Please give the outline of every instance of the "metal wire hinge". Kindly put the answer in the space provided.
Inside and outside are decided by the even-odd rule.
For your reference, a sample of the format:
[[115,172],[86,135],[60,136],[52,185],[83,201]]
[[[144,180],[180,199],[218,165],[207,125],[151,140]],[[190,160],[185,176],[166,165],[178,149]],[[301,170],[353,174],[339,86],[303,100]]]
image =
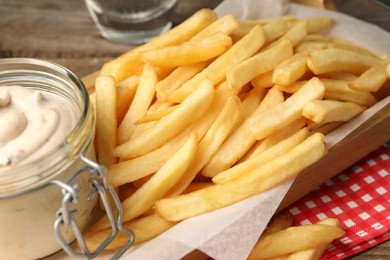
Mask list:
[[[135,238],[134,233],[130,230],[126,229],[122,225],[123,214],[120,201],[115,191],[107,182],[104,167],[89,159],[83,155],[81,155],[81,160],[87,165],[82,168],[69,180],[65,183],[57,180],[54,180],[50,183],[61,187],[63,195],[61,206],[57,211],[57,217],[54,226],[54,230],[58,241],[66,253],[73,257],[79,257],[91,259],[95,258],[113,241],[118,234],[118,231],[128,235],[129,238],[125,245],[116,252],[112,259],[117,259],[133,245]],[[71,210],[70,205],[78,203],[78,191],[80,188],[78,184],[72,184],[78,177],[85,173],[90,173],[90,181],[91,191],[87,199],[92,200],[98,193],[103,203],[106,212],[111,224],[112,233],[92,252],[90,252],[87,246],[81,230],[77,223],[76,219],[78,212],[77,210]],[[71,226],[72,229],[82,252],[78,252],[71,247],[65,239],[62,232],[61,227],[66,227],[63,230]],[[109,199],[108,194],[111,196],[114,202],[115,209],[112,209]],[[114,212],[117,212],[117,217],[115,217]]]

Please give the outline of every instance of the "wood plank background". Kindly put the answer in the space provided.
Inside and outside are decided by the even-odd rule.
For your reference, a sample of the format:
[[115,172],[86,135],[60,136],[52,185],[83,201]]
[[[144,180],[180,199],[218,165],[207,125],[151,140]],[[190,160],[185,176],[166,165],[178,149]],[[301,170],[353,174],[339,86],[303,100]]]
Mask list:
[[[134,47],[110,42],[100,36],[82,0],[0,0],[0,58],[15,57],[28,57],[39,58],[54,61],[68,68],[81,77],[98,70],[107,61]],[[378,25],[390,32],[390,11],[369,0],[333,0],[336,10],[349,14],[361,19]],[[174,24],[178,24],[198,9],[202,7],[215,8],[222,0],[179,0],[178,4],[173,17]],[[390,241],[355,256],[350,259],[390,259]]]

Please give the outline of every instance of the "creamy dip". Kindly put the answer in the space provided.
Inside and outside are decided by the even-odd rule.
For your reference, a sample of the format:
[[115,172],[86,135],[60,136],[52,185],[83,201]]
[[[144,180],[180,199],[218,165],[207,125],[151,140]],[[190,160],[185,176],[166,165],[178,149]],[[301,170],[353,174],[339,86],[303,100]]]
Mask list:
[[38,158],[44,155],[61,143],[74,127],[78,118],[76,113],[67,100],[48,92],[20,86],[0,86],[0,168],[27,162]]

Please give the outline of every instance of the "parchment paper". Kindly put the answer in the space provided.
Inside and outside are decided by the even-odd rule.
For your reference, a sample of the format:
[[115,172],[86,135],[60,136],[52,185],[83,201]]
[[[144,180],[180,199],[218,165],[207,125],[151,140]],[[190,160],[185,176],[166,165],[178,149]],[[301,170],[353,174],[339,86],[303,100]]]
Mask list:
[[[125,259],[179,259],[196,249],[200,250],[215,259],[245,259],[288,190],[293,181],[291,181],[278,187],[228,207],[206,214],[183,221],[151,241],[132,248],[121,258]],[[314,16],[329,16],[335,18],[337,23],[329,34],[345,39],[382,54],[390,54],[390,34],[378,27],[361,21],[349,16],[329,11],[311,8],[296,4],[292,4],[284,0],[227,0],[215,9],[219,16],[230,13],[241,19],[253,19],[268,18],[283,15],[294,15],[300,18],[306,18]],[[379,110],[390,102],[390,96],[353,120],[344,127],[337,130],[327,136],[326,140],[329,147],[342,140],[345,136]]]

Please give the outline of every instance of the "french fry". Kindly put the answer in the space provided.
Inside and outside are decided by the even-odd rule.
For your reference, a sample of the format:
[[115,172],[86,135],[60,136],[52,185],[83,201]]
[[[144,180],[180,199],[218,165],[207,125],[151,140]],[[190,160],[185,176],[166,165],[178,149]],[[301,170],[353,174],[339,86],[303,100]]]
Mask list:
[[278,44],[267,50],[260,52],[254,56],[244,61],[232,69],[227,72],[226,78],[231,88],[235,89],[239,89],[257,76],[267,72],[271,70],[280,63],[288,58],[293,55],[293,51],[291,43],[287,39],[286,41],[282,41]]
[[[239,160],[250,148],[256,141],[256,140],[251,134],[248,127],[248,121],[251,116],[241,124],[225,141],[202,170],[201,175],[209,177],[213,177],[220,172],[225,170],[231,166]],[[283,101],[283,97],[282,93],[275,90],[270,90],[268,94],[265,96],[264,100],[252,114],[258,113],[270,106],[276,103]]]
[[294,219],[292,215],[290,213],[286,212],[281,212],[283,213],[279,213],[274,216],[269,223],[266,229],[262,234],[260,238],[261,239],[268,235],[285,229],[292,226],[294,221]]
[[329,243],[335,239],[342,236],[346,233],[340,228],[328,225],[315,224],[292,227],[271,234],[258,242],[247,259],[266,259],[286,255],[300,250],[304,250],[315,247],[318,247]]
[[280,37],[289,30],[289,29],[285,21],[281,18],[280,19],[276,19],[273,21],[264,25],[263,27],[265,38],[265,43],[268,44],[273,41],[279,38]]
[[206,79],[201,84],[197,90],[184,101],[176,109],[138,136],[137,138],[131,139],[125,143],[115,148],[114,155],[123,158],[133,158],[142,155],[160,147],[184,129],[192,122],[201,116],[210,106],[214,97],[214,86],[211,81]]
[[313,100],[305,105],[303,110],[302,115],[307,118],[318,124],[322,124],[332,122],[343,122],[348,121],[365,110],[367,108],[354,103],[330,100]]
[[251,132],[258,141],[268,136],[273,132],[278,130],[286,126],[301,117],[303,107],[310,101],[318,99],[322,99],[325,91],[325,88],[318,78],[314,77],[310,80],[288,99],[282,103],[272,108],[263,111],[250,118],[248,124]]
[[236,126],[233,130],[237,129],[253,112],[255,112],[262,100],[267,93],[264,89],[258,89],[252,88],[249,93],[244,93],[247,94],[242,100],[241,105],[241,111],[239,120],[237,122]]
[[201,214],[220,208],[224,207],[269,189],[295,176],[302,170],[322,157],[326,152],[323,134],[317,133],[309,137],[303,142],[285,154],[265,164],[257,170],[241,176],[231,181],[222,184],[218,184],[204,189],[170,198],[161,199],[155,203],[155,207],[157,214],[169,221],[177,221]]
[[302,80],[304,81],[297,81],[289,85],[280,85],[276,84],[275,87],[277,89],[286,93],[292,94],[298,91],[303,85],[307,83],[307,80]]
[[231,38],[223,33],[219,32],[206,38],[198,42],[190,43],[184,43],[180,45],[171,46],[140,52],[140,55],[146,63],[149,62],[155,66],[164,67],[173,67],[184,66],[194,64],[200,62],[209,60],[220,55],[230,48],[232,44]]
[[190,43],[201,41],[209,37],[214,34],[220,32],[229,35],[239,26],[239,22],[232,14],[228,14],[216,20],[212,23],[207,26],[188,41]]
[[310,120],[308,120],[307,126],[311,133],[319,132],[325,135],[331,132],[343,124],[345,122],[333,122],[322,124],[318,124]]
[[308,137],[309,133],[308,128],[303,128],[291,136],[280,142],[256,156],[243,162],[236,165],[226,170],[219,173],[213,177],[212,181],[217,184],[224,183],[232,180],[240,176],[252,171],[275,158],[279,157],[293,148],[303,141],[304,139]]
[[330,39],[332,40],[331,41],[328,45],[328,48],[336,48],[354,51],[362,54],[371,56],[375,58],[380,58],[377,54],[365,48],[359,46],[346,40],[339,38],[334,37]]
[[151,64],[145,64],[135,95],[129,108],[121,123],[118,128],[118,144],[122,144],[126,142],[130,137],[134,130],[134,125],[136,121],[144,117],[154,97],[155,93],[155,86],[157,82],[157,76],[153,67]]
[[296,53],[305,52],[309,52],[309,53],[314,51],[326,49],[328,47],[328,43],[327,42],[311,41],[302,41],[294,47],[294,52]]
[[273,74],[273,70],[271,70],[269,71],[264,73],[257,76],[253,79],[251,81],[252,86],[256,88],[268,88],[273,86],[272,78]]
[[114,77],[116,82],[119,82],[132,75],[139,67],[143,65],[143,61],[139,55],[139,52],[182,43],[190,39],[208,25],[215,21],[217,18],[216,13],[208,9],[201,9],[193,14],[192,16],[174,28],[159,36],[153,39],[147,43],[131,50],[120,56],[119,57],[104,64],[99,75],[110,75]]
[[160,119],[164,116],[168,115],[170,113],[179,106],[177,105],[173,105],[175,106],[169,106],[155,111],[151,111],[151,112],[146,114],[144,117],[139,120],[136,121],[135,124],[141,124],[159,120]]
[[244,37],[239,41],[235,43],[232,47],[219,57],[206,68],[201,72],[188,81],[184,84],[178,89],[169,95],[168,100],[171,102],[181,102],[197,88],[200,82],[206,78],[210,79],[215,85],[221,82],[225,79],[225,75],[227,71],[235,66],[253,55],[261,48],[264,43],[264,34],[261,26],[256,26]]
[[170,93],[177,89],[183,84],[205,68],[209,65],[210,61],[206,61],[186,66],[181,66],[177,68],[169,75],[164,79],[160,81],[156,84],[156,95],[158,100],[162,101],[166,101]]
[[307,23],[309,23],[305,20],[301,20],[301,21],[296,22],[296,24],[291,28],[281,37],[267,46],[266,49],[268,49],[286,40],[291,41],[289,42],[293,45],[291,46],[296,46],[298,44],[303,41],[304,37],[308,34],[307,27]]
[[264,139],[256,143],[240,161],[241,162],[251,158],[254,158],[259,155],[263,152],[277,144],[285,139],[286,139],[301,129],[306,126],[306,121],[304,117],[300,117],[300,118],[294,121],[285,127],[273,133]]
[[290,85],[304,75],[308,69],[307,64],[307,59],[308,53],[303,52],[295,54],[275,67],[273,72],[272,81],[274,84],[285,85]]
[[110,76],[99,76],[96,81],[95,87],[96,95],[96,110],[97,122],[96,126],[97,130],[97,141],[99,149],[98,152],[98,162],[106,167],[111,165],[117,162],[117,158],[113,154],[113,150],[116,146],[116,130],[117,126],[116,107],[117,106],[116,99],[116,89],[114,79]]
[[240,114],[240,102],[238,98],[233,96],[233,97],[228,98],[224,107],[220,114],[213,124],[210,127],[208,131],[204,137],[201,141],[196,152],[196,154],[188,169],[174,187],[167,193],[167,197],[177,195],[181,193],[190,185],[191,181],[195,178],[196,174],[200,171],[209,160],[213,154],[217,151],[220,146],[235,125],[239,118]]
[[[289,255],[287,259],[290,260],[319,260],[326,250],[329,247],[330,243],[327,243],[322,245],[315,248],[308,249],[296,252],[293,253]],[[339,220],[335,218],[328,218],[317,222],[316,224],[327,225],[336,227],[341,229],[342,228],[341,224]]]
[[315,51],[309,54],[308,60],[307,62],[308,66],[313,73],[318,74],[326,73],[335,71],[350,72],[359,74],[362,73],[371,67],[376,65],[379,61],[378,59],[372,56],[345,49],[331,48]]
[[95,91],[95,86],[96,78],[99,76],[100,72],[101,71],[97,71],[97,72],[92,73],[86,76],[81,79],[83,83],[87,89],[87,90],[90,95],[94,93]]
[[386,67],[386,71],[388,75],[389,79],[390,77],[390,65],[389,63]]
[[117,93],[117,120],[119,126],[124,117],[127,112],[134,97],[139,83],[140,77],[134,75],[121,82],[117,83],[116,87]]
[[321,79],[321,81],[324,85],[326,89],[325,92],[324,98],[334,100],[352,102],[364,106],[369,107],[375,104],[377,101],[374,95],[373,95],[367,91],[353,90],[348,86],[349,82],[344,80],[345,81],[339,80]]
[[335,21],[333,18],[325,17],[313,17],[315,18],[311,18],[307,19],[307,32],[310,34],[314,34],[319,33],[325,30],[334,25]]
[[[134,243],[137,244],[147,241],[157,236],[167,230],[173,227],[176,223],[167,221],[155,214],[143,217],[127,222],[123,223],[124,227],[132,231],[135,235],[135,239]],[[111,234],[112,230],[110,229],[106,229],[101,231],[96,232],[92,232],[88,230],[85,235],[85,239],[88,247],[90,251],[94,250]],[[115,249],[121,247],[128,241],[129,237],[122,233],[118,233],[118,236],[108,245],[106,249]]]
[[374,92],[378,91],[386,82],[389,78],[386,72],[386,65],[384,64],[379,64],[369,69],[362,74],[357,78],[352,81],[348,84],[349,87],[355,90]]

